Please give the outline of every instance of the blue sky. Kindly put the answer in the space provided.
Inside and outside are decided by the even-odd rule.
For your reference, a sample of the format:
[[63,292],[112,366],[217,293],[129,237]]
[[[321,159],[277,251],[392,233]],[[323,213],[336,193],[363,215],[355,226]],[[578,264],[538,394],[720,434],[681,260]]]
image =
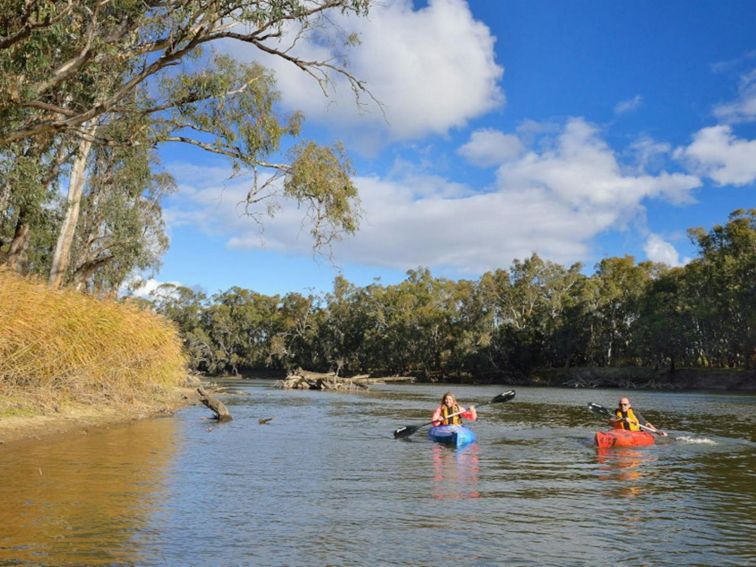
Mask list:
[[[284,62],[267,59],[237,44],[221,47],[242,60],[258,60],[276,70],[283,111],[302,110],[306,120],[304,135],[325,144],[343,140],[355,167],[363,213],[360,232],[334,245],[332,261],[313,255],[303,211],[288,203],[261,224],[239,213],[239,206],[250,180],[230,177],[230,168],[223,160],[180,145],[160,149],[164,168],[176,177],[180,190],[163,204],[172,245],[155,280],[200,288],[209,295],[236,285],[266,294],[329,291],[337,273],[358,285],[401,282],[407,270],[423,266],[439,277],[475,279],[488,270],[510,267],[512,260],[534,253],[565,265],[582,261],[588,274],[603,257],[626,255],[680,265],[696,255],[685,229],[724,223],[732,210],[756,205],[756,1],[639,1],[629,2],[516,0],[436,0],[427,2],[387,1],[375,6],[367,19],[335,18],[343,31],[360,33],[361,43],[349,52],[350,70],[364,81],[383,106],[356,107],[350,88],[335,77],[326,98],[312,79]],[[328,35],[297,43],[298,55],[322,59],[329,56]]]

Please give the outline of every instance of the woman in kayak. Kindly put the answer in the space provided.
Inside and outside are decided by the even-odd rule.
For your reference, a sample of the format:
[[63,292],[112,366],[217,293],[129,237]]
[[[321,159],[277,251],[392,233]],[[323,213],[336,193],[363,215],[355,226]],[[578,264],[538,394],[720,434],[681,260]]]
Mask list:
[[610,424],[616,429],[623,429],[631,431],[641,431],[641,426],[649,428],[666,437],[666,433],[657,429],[654,425],[647,421],[640,413],[633,410],[631,406],[629,398],[623,397],[619,400],[618,407],[615,411],[615,417],[610,420]]
[[459,406],[454,396],[451,392],[446,392],[442,398],[441,403],[435,410],[432,419],[432,426],[447,425],[461,425],[461,417],[474,422],[477,418],[477,413],[474,405],[467,410],[463,407]]

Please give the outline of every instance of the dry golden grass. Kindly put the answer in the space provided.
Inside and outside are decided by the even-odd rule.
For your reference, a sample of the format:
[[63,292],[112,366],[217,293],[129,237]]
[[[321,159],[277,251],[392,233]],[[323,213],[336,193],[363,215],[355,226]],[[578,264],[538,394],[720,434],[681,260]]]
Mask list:
[[131,305],[109,300],[100,300],[72,290],[53,291],[47,286],[0,269],[0,395],[6,399],[5,407],[0,407],[0,414],[59,411],[59,405],[74,400],[78,403],[123,403],[147,398],[182,384],[186,376],[186,361],[176,329],[170,322],[155,314]]

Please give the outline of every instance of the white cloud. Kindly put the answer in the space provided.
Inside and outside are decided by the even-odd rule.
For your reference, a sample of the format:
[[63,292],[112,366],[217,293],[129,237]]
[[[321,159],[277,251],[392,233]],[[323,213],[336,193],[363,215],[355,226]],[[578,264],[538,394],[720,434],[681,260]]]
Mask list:
[[503,133],[493,129],[480,129],[472,133],[469,141],[458,149],[457,153],[473,164],[483,167],[495,166],[518,158],[523,150],[523,145],[517,136]]
[[632,98],[620,102],[615,105],[614,110],[615,114],[624,114],[631,111],[638,109],[642,105],[643,101],[643,96],[637,95]]
[[720,120],[727,123],[747,122],[756,120],[756,69],[753,69],[741,76],[739,90],[739,97],[734,101],[718,105],[714,110],[715,116]]
[[551,194],[576,210],[633,210],[644,198],[663,198],[677,202],[684,202],[692,189],[700,185],[700,181],[691,175],[671,174],[663,171],[657,175],[638,174],[632,175],[624,173],[614,153],[598,135],[597,129],[581,119],[571,119],[555,141],[555,147],[542,153],[530,152],[517,162],[503,165],[499,171],[501,185],[506,189],[513,188],[532,187],[548,189]]
[[177,287],[183,285],[178,282],[165,282],[159,281],[153,278],[149,278],[145,280],[139,277],[135,277],[124,283],[119,291],[119,295],[127,295],[146,299],[150,299],[150,294],[156,291],[161,286],[165,284],[169,284],[177,286]]
[[721,185],[747,185],[753,183],[756,179],[756,140],[746,140],[737,138],[733,135],[732,128],[726,125],[718,125],[699,130],[694,136],[693,142],[687,147],[678,148],[674,155],[679,159],[684,160],[695,173],[709,177]]
[[688,262],[688,257],[681,261],[678,253],[672,244],[655,234],[650,234],[646,241],[644,248],[647,258],[651,261],[665,264],[674,267],[680,266]]
[[670,144],[658,142],[648,137],[642,137],[631,144],[630,148],[639,171],[644,171],[650,169],[656,170],[664,166],[672,150]]
[[[424,265],[474,274],[510,265],[513,258],[524,258],[534,252],[561,264],[591,259],[591,240],[602,231],[622,228],[642,210],[644,201],[655,198],[683,202],[701,181],[694,176],[664,172],[654,175],[627,172],[593,126],[580,119],[572,119],[553,137],[537,145],[549,149],[529,152],[499,168],[496,184],[484,191],[436,176],[413,174],[403,167],[403,176],[389,180],[374,176],[356,177],[365,214],[358,234],[334,246],[336,262],[351,262],[403,269]],[[227,245],[237,248],[262,248],[294,254],[310,255],[311,241],[306,227],[302,223],[302,212],[293,204],[286,204],[274,219],[264,220],[264,229],[242,215],[237,203],[245,197],[245,183],[227,184],[222,200],[218,198],[220,189],[214,176],[205,184],[195,173],[191,174],[192,190],[184,192],[186,179],[178,178],[182,189],[172,206],[173,218],[189,219],[206,231],[228,235]]]
[[[399,0],[382,4],[375,4],[367,18],[331,16],[344,33],[359,33],[360,45],[348,49],[349,71],[362,80],[384,107],[385,118],[373,103],[357,109],[351,88],[344,79],[334,75],[330,96],[326,98],[315,81],[296,67],[278,58],[243,51],[241,46],[230,47],[238,58],[262,57],[261,62],[275,70],[284,103],[288,108],[304,111],[306,117],[337,128],[358,129],[362,134],[375,136],[375,128],[385,137],[393,140],[418,138],[432,133],[443,134],[452,128],[462,126],[469,120],[503,104],[504,95],[498,84],[504,70],[495,61],[494,47],[495,39],[486,25],[474,19],[466,2],[459,0],[431,0],[425,8],[414,10],[411,0]],[[315,44],[313,37],[300,39],[291,52],[308,60],[333,61],[342,50],[334,48],[339,39],[322,34],[322,29]],[[371,135],[365,131],[372,126]]]

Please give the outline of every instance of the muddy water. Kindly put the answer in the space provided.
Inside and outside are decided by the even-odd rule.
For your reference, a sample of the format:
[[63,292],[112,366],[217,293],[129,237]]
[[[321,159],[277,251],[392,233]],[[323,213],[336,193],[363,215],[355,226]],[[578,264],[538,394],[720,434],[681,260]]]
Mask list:
[[[261,380],[233,383],[234,393],[225,399],[235,419],[224,426],[210,422],[205,407],[187,408],[177,416],[0,451],[0,565],[399,565],[472,563],[478,565],[604,565],[617,562],[638,565],[756,565],[756,397],[724,394],[634,393],[632,400],[647,418],[676,437],[651,447],[598,452],[591,443],[592,433],[603,426],[585,407],[589,401],[612,406],[618,396],[615,391],[518,388],[515,401],[483,407],[475,427],[479,442],[460,451],[430,443],[423,429],[407,440],[395,440],[390,433],[399,426],[424,423],[446,388],[432,385],[393,385],[358,394],[277,391]],[[462,386],[452,388],[463,403],[487,401],[508,387]]]

